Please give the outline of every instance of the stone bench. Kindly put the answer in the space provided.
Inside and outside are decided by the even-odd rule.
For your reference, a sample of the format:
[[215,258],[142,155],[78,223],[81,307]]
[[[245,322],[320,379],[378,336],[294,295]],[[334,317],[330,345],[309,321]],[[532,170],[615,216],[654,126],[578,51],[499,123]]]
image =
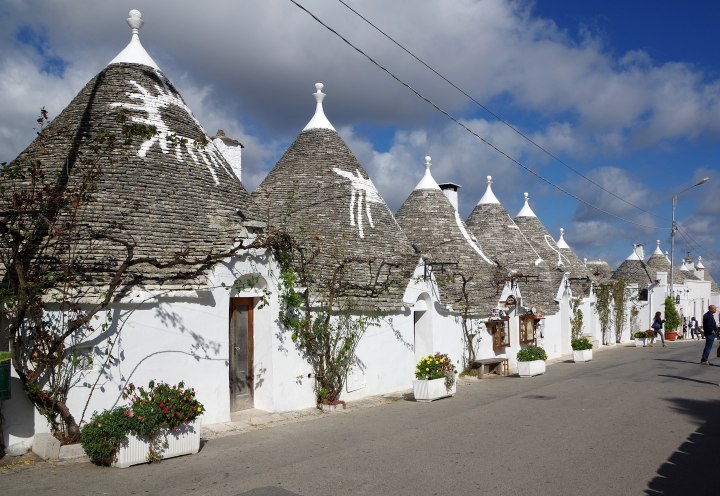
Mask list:
[[478,368],[478,373],[477,375],[478,379],[483,379],[485,376],[493,373],[498,375],[507,376],[509,375],[508,358],[498,357],[496,358],[492,358],[476,360],[473,363],[473,368]]

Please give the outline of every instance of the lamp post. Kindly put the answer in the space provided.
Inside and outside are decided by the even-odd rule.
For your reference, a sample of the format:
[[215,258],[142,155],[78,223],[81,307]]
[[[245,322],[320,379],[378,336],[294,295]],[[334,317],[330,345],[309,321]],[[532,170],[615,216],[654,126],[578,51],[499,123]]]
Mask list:
[[673,296],[673,282],[674,260],[674,244],[675,234],[677,230],[677,226],[675,216],[678,196],[682,193],[692,188],[706,183],[709,179],[709,177],[705,177],[694,184],[676,193],[672,198],[672,214],[671,237],[671,254],[670,261],[671,265],[670,270],[670,295]]

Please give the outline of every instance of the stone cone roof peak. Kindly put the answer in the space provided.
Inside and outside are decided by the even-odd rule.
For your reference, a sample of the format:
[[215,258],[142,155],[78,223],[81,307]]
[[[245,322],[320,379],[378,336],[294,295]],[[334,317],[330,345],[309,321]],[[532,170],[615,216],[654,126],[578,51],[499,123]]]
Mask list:
[[521,210],[520,210],[516,216],[517,217],[536,217],[536,215],[529,205],[529,195],[526,191],[524,194],[524,201],[525,201],[524,205]]
[[316,101],[316,107],[315,114],[302,131],[313,129],[326,129],[335,131],[335,129],[324,114],[322,103],[326,95],[322,91],[324,86],[323,83],[315,83],[316,92],[313,95]]
[[415,190],[430,189],[441,190],[438,184],[433,177],[430,171],[431,165],[431,157],[426,155],[425,160],[425,173],[423,177],[417,185],[416,184]]
[[696,269],[700,270],[705,268],[703,264],[702,263],[702,257],[700,256],[698,256],[698,261],[696,265],[695,266]]
[[139,38],[139,32],[144,23],[142,16],[140,11],[134,9],[129,12],[129,16],[127,22],[131,29],[132,35],[129,43],[108,65],[119,63],[134,63],[149,66],[159,71],[159,67],[146,51],[142,45]]
[[661,249],[660,250],[660,245],[661,241],[660,240],[656,240],[656,244],[657,244],[655,251],[654,250],[653,255],[660,255],[660,256],[664,255]]
[[557,243],[558,248],[563,249],[570,249],[569,245],[568,245],[564,239],[564,228],[560,228],[560,235],[559,239]]
[[487,175],[487,186],[486,190],[484,194],[479,201],[477,205],[486,204],[499,204],[500,202],[494,194],[491,187],[492,181],[492,176]]

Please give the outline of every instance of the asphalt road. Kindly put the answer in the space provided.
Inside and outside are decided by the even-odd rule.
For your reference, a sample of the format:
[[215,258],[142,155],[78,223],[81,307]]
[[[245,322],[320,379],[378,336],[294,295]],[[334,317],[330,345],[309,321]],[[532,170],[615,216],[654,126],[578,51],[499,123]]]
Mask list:
[[125,469],[100,468],[89,464],[56,465],[41,463],[15,471],[0,473],[0,495],[196,494],[257,496],[372,495],[641,495],[645,494],[720,495],[714,468],[720,458],[720,359],[714,359],[717,366],[700,366],[701,342],[675,342],[668,349],[619,347],[595,353],[593,362],[577,364],[564,362],[548,366],[546,375],[530,378],[494,378],[459,386],[457,397],[424,404],[408,400],[315,419],[208,441],[198,454]]

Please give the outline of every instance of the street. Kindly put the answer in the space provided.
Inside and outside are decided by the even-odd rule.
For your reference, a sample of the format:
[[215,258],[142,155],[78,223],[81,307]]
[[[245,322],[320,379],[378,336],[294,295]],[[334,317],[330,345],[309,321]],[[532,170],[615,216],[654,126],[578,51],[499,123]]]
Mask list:
[[638,348],[622,345],[594,353],[593,362],[575,364],[565,360],[548,366],[546,375],[531,378],[507,377],[461,382],[456,397],[428,403],[413,402],[410,396],[390,404],[347,412],[207,441],[198,454],[125,469],[104,468],[88,464],[38,464],[0,473],[2,495],[194,494],[271,496],[360,495],[567,495],[718,494],[717,481],[711,476],[720,448],[720,359],[713,358],[714,367],[699,365],[703,342],[671,342],[668,348]]

